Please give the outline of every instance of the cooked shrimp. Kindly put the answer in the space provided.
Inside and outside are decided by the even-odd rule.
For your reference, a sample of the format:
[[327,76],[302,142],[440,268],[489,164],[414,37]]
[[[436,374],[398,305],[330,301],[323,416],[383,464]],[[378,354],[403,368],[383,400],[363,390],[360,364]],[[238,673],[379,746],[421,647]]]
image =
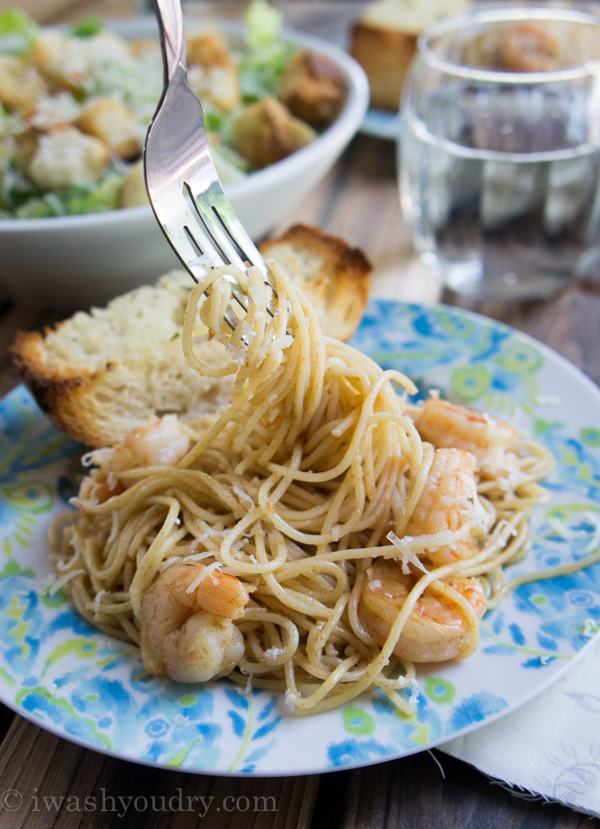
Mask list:
[[[486,609],[483,589],[478,580],[456,577],[446,582],[437,582],[428,587],[416,602],[394,648],[394,652],[399,658],[419,663],[446,661],[467,656],[474,650],[478,643],[479,621]],[[363,625],[377,643],[383,646],[400,611],[417,580],[414,576],[403,574],[400,563],[389,561],[379,561],[369,568],[359,603],[358,613]]]
[[169,566],[143,596],[140,615],[141,651],[145,667],[151,673],[158,676],[166,676],[178,682],[203,682],[226,675],[234,668],[244,653],[243,636],[232,620],[241,618],[249,598],[248,591],[239,579],[201,564],[193,562]]
[[[435,450],[433,462],[417,504],[405,530],[406,536],[417,536],[457,532],[468,522],[474,526],[485,520],[487,516],[478,498],[474,474],[475,470],[475,459],[471,453],[461,449],[444,448]],[[426,555],[436,567],[444,564],[471,556],[478,550],[470,534],[456,540],[428,550]]]
[[475,456],[479,466],[490,468],[496,468],[502,464],[505,451],[519,436],[515,428],[501,420],[486,414],[480,414],[433,396],[427,400],[422,410],[415,420],[415,425],[422,438],[437,447],[455,447],[469,451]]
[[90,500],[95,503],[102,503],[110,497],[123,491],[123,487],[113,473],[146,466],[163,465],[174,466],[184,457],[190,447],[190,438],[181,430],[176,415],[165,415],[162,419],[150,414],[145,423],[133,429],[123,442],[111,447],[94,450],[85,455],[82,461],[85,465],[92,465],[96,466],[83,481],[80,489],[79,500],[83,502]]
[[117,444],[113,447],[95,450],[85,456],[85,463],[95,465],[108,472],[112,471],[116,472],[138,467],[156,465],[176,465],[188,451],[190,444],[190,439],[180,428],[176,415],[166,415],[161,418],[150,414],[145,422],[132,430],[122,443]]

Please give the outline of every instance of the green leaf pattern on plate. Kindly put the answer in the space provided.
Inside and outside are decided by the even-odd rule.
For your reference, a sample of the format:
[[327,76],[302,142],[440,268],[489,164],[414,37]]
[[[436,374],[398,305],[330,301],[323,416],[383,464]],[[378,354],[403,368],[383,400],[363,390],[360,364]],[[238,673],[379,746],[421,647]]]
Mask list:
[[[45,588],[51,575],[46,538],[49,517],[68,507],[68,498],[76,492],[83,448],[65,438],[46,420],[22,386],[0,402],[0,698],[44,727],[80,744],[152,765],[223,774],[295,774],[362,765],[402,756],[454,737],[499,716],[561,672],[600,630],[600,567],[549,582],[535,582],[521,588],[497,610],[485,616],[479,652],[460,663],[419,667],[415,716],[401,717],[382,693],[367,694],[340,709],[311,717],[294,717],[280,696],[256,689],[242,695],[227,679],[200,686],[183,686],[146,675],[137,648],[102,635],[81,619],[61,592],[50,596]],[[549,482],[551,502],[535,516],[533,554],[514,571],[552,565],[585,555],[600,544],[600,396],[592,385],[546,348],[500,324],[444,306],[430,309],[398,303],[371,302],[354,342],[383,366],[401,369],[416,380],[421,398],[436,388],[452,399],[511,418],[521,430],[545,442],[555,453],[558,467]]]

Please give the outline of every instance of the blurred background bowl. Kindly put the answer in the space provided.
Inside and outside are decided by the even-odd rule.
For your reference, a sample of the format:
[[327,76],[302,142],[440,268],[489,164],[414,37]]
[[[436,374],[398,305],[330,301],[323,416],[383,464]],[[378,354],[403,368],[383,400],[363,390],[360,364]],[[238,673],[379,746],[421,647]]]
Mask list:
[[[181,266],[164,237],[149,205],[93,214],[39,219],[0,219],[0,293],[21,306],[72,309],[104,304],[112,297],[143,284],[151,283],[170,269]],[[224,186],[230,202],[250,235],[257,241],[286,220],[292,220],[295,209],[328,172],[360,126],[368,106],[369,92],[365,74],[356,62],[335,45],[314,36],[285,30],[283,38],[299,48],[311,49],[328,57],[339,66],[347,78],[348,92],[344,107],[336,119],[316,140],[284,159],[243,179]],[[146,16],[107,24],[116,33],[128,39],[158,35],[156,19]],[[231,44],[242,44],[242,23],[224,21],[219,24]]]

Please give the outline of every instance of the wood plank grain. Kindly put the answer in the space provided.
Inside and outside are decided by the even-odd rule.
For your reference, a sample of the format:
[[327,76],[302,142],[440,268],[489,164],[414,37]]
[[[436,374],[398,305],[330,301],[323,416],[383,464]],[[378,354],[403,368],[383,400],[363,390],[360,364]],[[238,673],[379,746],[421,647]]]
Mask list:
[[402,760],[353,771],[344,777],[346,783],[339,825],[345,827],[367,827],[371,829],[411,829],[416,826],[437,829],[524,829],[528,827],[543,829],[598,829],[600,822],[556,804],[516,796],[490,781],[487,777],[471,767],[446,755],[425,752]]
[[573,283],[565,292],[550,301],[521,303],[487,302],[472,302],[448,292],[443,294],[443,301],[481,313],[509,324],[515,328],[525,332],[551,347],[581,370],[598,385],[600,385],[600,328],[598,324],[600,317],[600,293],[589,290],[586,284]]
[[190,774],[178,771],[153,768],[110,757],[80,747],[53,735],[17,715],[0,751],[0,792],[15,791],[14,803],[22,802],[20,806],[9,813],[5,808],[0,824],[15,829],[23,827],[60,827],[66,829],[83,825],[88,829],[104,829],[122,824],[123,818],[131,829],[159,826],[174,829],[202,825],[202,829],[307,829],[310,825],[318,784],[317,776],[290,778],[225,777]]

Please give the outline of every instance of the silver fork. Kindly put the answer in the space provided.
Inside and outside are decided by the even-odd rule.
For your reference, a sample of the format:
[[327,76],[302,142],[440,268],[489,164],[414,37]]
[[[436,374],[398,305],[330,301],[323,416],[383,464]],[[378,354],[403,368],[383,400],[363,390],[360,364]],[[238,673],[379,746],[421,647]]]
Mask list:
[[[202,105],[188,84],[183,17],[180,0],[154,0],[159,24],[165,73],[163,95],[147,133],[144,150],[144,171],[150,202],[156,217],[167,239],[184,266],[196,282],[205,275],[203,263],[211,267],[228,264],[243,268],[249,263],[262,271],[265,281],[269,284],[269,272],[261,255],[237,217],[223,190],[209,150]],[[234,278],[228,277],[232,285],[232,293],[242,308],[247,309],[249,300]],[[225,319],[231,328],[235,328],[239,320],[232,311]]]

